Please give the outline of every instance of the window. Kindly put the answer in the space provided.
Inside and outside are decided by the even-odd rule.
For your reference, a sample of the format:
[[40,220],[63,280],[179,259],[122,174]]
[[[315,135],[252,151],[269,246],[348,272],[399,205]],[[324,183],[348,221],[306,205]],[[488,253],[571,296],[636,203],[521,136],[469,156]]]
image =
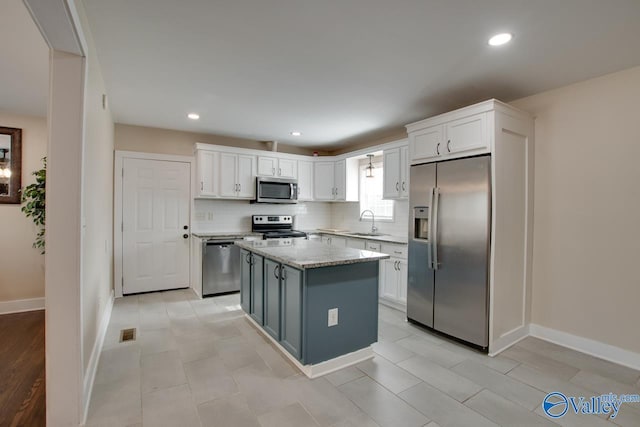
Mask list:
[[[391,200],[382,200],[383,190],[383,164],[380,162],[374,162],[373,178],[366,178],[366,172],[367,163],[360,166],[360,213],[367,209],[373,211],[375,215],[375,220],[390,221],[394,221],[394,202]],[[366,214],[364,218],[370,218],[370,214]]]

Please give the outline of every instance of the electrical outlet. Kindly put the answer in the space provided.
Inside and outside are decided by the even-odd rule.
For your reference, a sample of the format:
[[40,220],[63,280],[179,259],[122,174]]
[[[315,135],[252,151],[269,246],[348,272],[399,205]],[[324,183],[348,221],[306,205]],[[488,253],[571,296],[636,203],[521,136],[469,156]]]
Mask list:
[[328,309],[328,327],[336,326],[338,323],[338,308]]

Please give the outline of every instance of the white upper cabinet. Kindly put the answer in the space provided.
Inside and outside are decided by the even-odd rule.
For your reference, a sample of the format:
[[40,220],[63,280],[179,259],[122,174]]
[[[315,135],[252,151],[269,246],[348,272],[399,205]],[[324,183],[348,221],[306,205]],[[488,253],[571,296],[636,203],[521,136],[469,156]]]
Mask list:
[[228,153],[220,153],[220,196],[227,198],[236,198],[251,199],[255,198],[256,157],[249,155],[243,155]]
[[303,161],[301,160],[297,162],[298,176],[298,200],[303,201],[308,201],[313,200],[313,170],[314,164],[310,161]]
[[267,156],[258,156],[257,174],[260,176],[276,177],[281,178],[290,178],[294,179],[297,178],[297,161],[293,159]]
[[335,167],[335,163],[332,161],[321,161],[314,164],[314,199],[320,201],[330,201],[335,199],[334,173]]
[[198,197],[206,198],[207,197],[215,197],[219,196],[219,179],[217,174],[219,169],[219,164],[218,159],[219,153],[211,151],[198,150],[196,155],[197,163],[197,187],[196,192]]
[[334,200],[341,201],[345,201],[347,196],[346,195],[347,191],[346,172],[346,160],[335,161],[334,178],[335,195]]
[[384,150],[383,155],[383,199],[400,199],[407,198],[409,193],[408,172],[409,165],[408,156],[408,146],[405,146]]
[[409,131],[410,149],[410,163],[414,164],[422,162],[434,161],[490,153],[490,142],[488,130],[488,120],[486,112],[472,113],[453,112],[407,126]]

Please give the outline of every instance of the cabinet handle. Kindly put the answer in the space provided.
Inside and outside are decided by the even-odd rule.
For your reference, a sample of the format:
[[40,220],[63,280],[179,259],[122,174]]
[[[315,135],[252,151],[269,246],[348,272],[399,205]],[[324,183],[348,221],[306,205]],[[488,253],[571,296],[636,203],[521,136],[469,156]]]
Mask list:
[[283,265],[280,269],[280,275],[282,280],[286,280],[286,269]]
[[255,258],[253,254],[254,253],[250,253],[249,262],[250,266],[253,266],[255,263]]
[[440,155],[439,148],[441,144],[442,143],[438,142],[437,147],[437,155]]
[[396,182],[396,191],[399,191],[399,182]]
[[392,251],[396,254],[402,254],[402,252],[400,251]]
[[450,138],[447,142],[447,149],[449,153],[451,152],[450,147],[450,141],[451,143]]
[[272,175],[276,176],[275,175],[275,168],[272,168]]
[[203,191],[203,181],[201,181],[201,191]]
[[241,184],[238,184],[238,192],[241,192]]
[[274,276],[276,279],[280,279],[280,278],[277,273],[278,269],[279,269],[279,265],[276,265],[273,272]]
[[282,175],[281,172],[281,168],[279,168],[278,171],[278,175],[281,176]]
[[251,253],[248,253],[245,258],[245,260],[249,265],[250,263],[250,259]]
[[406,191],[406,186],[405,184],[407,183],[403,182],[402,183],[402,191]]

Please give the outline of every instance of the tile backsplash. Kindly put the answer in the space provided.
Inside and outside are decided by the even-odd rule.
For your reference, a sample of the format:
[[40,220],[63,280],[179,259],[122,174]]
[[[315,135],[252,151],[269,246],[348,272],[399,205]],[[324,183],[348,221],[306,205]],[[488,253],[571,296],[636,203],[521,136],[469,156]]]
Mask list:
[[[294,228],[298,230],[314,230],[320,228],[330,228],[343,229],[358,232],[368,232],[371,227],[371,219],[368,214],[363,221],[359,221],[360,213],[360,207],[358,202],[333,203],[323,202],[301,202],[293,205],[283,204],[252,204],[246,201],[201,199],[196,199],[194,203],[194,215],[193,230],[197,232],[234,232],[251,231],[251,215],[258,214],[273,215],[278,214],[294,216]],[[394,201],[394,222],[375,221],[379,232],[399,236],[405,236],[408,231],[408,200]]]
[[251,231],[251,216],[257,214],[274,215],[278,214],[294,216],[294,228],[298,230],[310,230],[331,227],[331,203],[321,202],[301,202],[297,204],[252,204],[247,201],[225,200],[198,199],[194,200],[194,217],[193,230],[199,232],[221,232],[228,231],[232,232]]

